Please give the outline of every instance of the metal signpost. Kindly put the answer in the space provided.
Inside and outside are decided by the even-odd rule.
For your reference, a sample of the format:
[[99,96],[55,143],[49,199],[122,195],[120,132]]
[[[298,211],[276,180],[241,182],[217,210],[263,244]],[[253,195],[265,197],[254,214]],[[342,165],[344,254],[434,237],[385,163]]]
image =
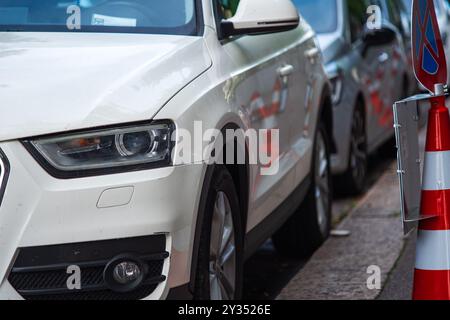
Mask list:
[[447,67],[445,53],[442,40],[440,34],[433,0],[413,0],[412,19],[412,49],[414,72],[419,83],[431,93],[414,96],[394,104],[394,123],[398,152],[398,171],[401,194],[401,212],[405,235],[416,228],[419,221],[433,217],[434,216],[420,214],[421,200],[421,165],[418,140],[419,136],[419,122],[426,113],[422,109],[429,107],[431,98],[446,95]]
[[[401,189],[401,208],[405,234],[417,227],[417,245],[414,274],[413,300],[450,300],[450,135],[450,117],[446,102],[447,65],[433,0],[414,0],[412,18],[412,42],[415,77],[431,94],[413,97],[394,104],[395,129],[398,149],[398,171]],[[429,103],[426,143],[425,147],[423,177],[421,182],[418,136],[419,107],[421,102]]]
[[394,122],[395,134],[397,142],[397,159],[398,157],[397,170],[400,184],[401,204],[401,212],[404,234],[408,234],[417,227],[419,221],[431,217],[420,215],[421,195],[421,163],[419,145],[419,134],[420,124],[423,120],[424,113],[424,109],[428,109],[430,94],[425,94],[412,97],[398,102],[394,104]]

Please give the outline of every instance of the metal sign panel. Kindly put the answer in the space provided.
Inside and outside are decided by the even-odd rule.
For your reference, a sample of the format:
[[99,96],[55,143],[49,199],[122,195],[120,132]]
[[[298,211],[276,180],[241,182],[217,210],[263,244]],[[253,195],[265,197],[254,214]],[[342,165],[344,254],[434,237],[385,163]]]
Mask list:
[[413,0],[412,17],[412,46],[414,70],[417,80],[433,94],[435,84],[447,84],[447,69],[445,53],[443,43],[440,32],[433,0]]
[[398,175],[400,183],[401,207],[401,211],[404,233],[407,234],[418,226],[418,221],[429,218],[431,216],[424,216],[420,214],[421,197],[421,165],[419,147],[419,123],[422,122],[421,116],[427,113],[419,111],[425,104],[429,105],[429,95],[420,95],[395,103],[394,108],[394,120],[395,134],[397,143],[398,169]]

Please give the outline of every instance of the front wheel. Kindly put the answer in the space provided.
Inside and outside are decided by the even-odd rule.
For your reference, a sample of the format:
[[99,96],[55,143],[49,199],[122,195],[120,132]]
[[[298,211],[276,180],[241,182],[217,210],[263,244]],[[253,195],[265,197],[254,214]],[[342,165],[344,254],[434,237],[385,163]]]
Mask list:
[[243,270],[243,240],[238,199],[232,177],[224,166],[219,166],[215,168],[203,215],[204,220],[201,226],[194,298],[201,300],[234,300],[241,299]]
[[325,128],[322,123],[318,129],[315,140],[313,162],[311,171],[312,181],[310,188],[307,195],[302,204],[292,216],[273,237],[273,242],[277,250],[283,255],[294,258],[302,258],[311,254],[326,240],[330,233],[331,225],[332,191],[330,164],[330,156],[328,138]]

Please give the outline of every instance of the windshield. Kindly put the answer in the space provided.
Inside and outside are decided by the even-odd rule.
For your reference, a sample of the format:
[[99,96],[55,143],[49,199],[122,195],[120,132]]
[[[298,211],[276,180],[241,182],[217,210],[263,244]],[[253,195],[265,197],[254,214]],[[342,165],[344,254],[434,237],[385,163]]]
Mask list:
[[105,32],[156,33],[191,35],[197,35],[196,0],[71,0],[0,0],[0,31],[56,31]]
[[317,33],[330,33],[336,31],[337,27],[337,8],[335,0],[293,0],[293,2],[297,7],[300,13],[308,22]]

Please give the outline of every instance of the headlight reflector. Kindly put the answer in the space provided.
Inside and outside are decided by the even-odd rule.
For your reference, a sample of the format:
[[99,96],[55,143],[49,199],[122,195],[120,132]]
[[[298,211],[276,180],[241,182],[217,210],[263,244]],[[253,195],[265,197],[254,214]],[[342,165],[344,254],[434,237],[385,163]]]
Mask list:
[[150,167],[168,165],[170,164],[171,151],[172,147],[171,136],[175,126],[171,123],[155,123],[144,125],[129,126],[110,129],[102,129],[78,133],[32,139],[23,142],[32,153],[45,167],[49,165],[57,171],[67,173],[77,172],[76,176],[94,174],[103,174],[136,169],[145,169]]

